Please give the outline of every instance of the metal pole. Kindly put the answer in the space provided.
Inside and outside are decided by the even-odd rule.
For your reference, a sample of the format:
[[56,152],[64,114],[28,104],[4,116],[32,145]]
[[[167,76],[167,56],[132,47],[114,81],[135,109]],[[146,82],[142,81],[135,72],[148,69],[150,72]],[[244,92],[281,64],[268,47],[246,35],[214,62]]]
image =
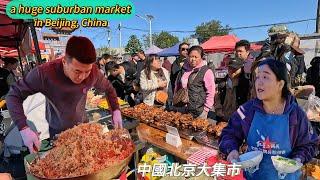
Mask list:
[[151,15],[146,15],[146,17],[142,17],[142,16],[136,14],[136,16],[146,21],[147,22],[149,22],[149,46],[151,47],[153,43],[152,42],[152,19],[155,18]]
[[320,0],[318,0],[317,12],[316,21],[316,33],[319,33],[320,31],[320,18],[319,20],[320,14]]
[[108,40],[107,38],[108,42],[108,48],[110,48],[110,43],[111,39],[110,34],[110,28],[108,28]]
[[119,29],[119,45],[120,57],[122,54],[121,50],[122,46],[122,40],[121,27],[121,22],[120,22],[118,27]]
[[41,65],[41,58],[39,46],[36,32],[35,28],[33,24],[34,23],[30,23],[30,29],[32,36],[33,41],[35,49],[36,57],[39,65],[40,63]]
[[152,45],[152,30],[151,27],[152,29],[151,19],[149,19],[149,44],[151,49]]
[[17,40],[16,43],[19,59],[21,69],[22,77],[23,78],[25,74],[24,75],[24,71],[22,63],[21,55],[20,50],[19,43]]

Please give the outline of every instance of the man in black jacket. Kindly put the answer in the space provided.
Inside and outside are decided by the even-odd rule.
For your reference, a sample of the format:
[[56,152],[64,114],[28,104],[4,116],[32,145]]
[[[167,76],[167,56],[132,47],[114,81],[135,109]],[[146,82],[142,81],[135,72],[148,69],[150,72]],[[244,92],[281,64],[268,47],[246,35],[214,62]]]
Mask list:
[[116,89],[117,95],[120,98],[127,101],[130,105],[130,106],[134,106],[136,104],[131,96],[132,93],[135,93],[133,86],[133,83],[136,79],[136,70],[132,65],[130,62],[124,62],[120,64],[116,64],[115,62],[110,62],[106,64],[106,70],[110,72],[110,76],[109,74],[108,79],[112,84],[115,89]]
[[320,57],[318,56],[312,59],[310,63],[311,65],[311,66],[307,71],[306,84],[311,85],[313,85],[315,88],[316,93],[314,94],[319,97],[320,97]]
[[139,50],[137,53],[137,55],[139,58],[139,60],[137,62],[137,67],[136,65],[137,69],[137,72],[136,77],[137,75],[137,79],[138,83],[140,80],[140,76],[141,72],[144,68],[145,64],[146,56],[143,50]]
[[179,56],[173,63],[171,67],[170,78],[172,92],[174,92],[175,84],[177,77],[182,68],[183,65],[188,55],[189,44],[185,42],[184,42],[179,45]]

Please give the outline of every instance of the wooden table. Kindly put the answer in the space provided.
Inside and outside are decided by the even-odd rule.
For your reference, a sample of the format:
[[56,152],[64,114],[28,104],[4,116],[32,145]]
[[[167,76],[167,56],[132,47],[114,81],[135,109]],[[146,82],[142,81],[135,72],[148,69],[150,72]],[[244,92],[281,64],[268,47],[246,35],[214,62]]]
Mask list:
[[167,144],[165,140],[166,134],[166,132],[157,129],[149,126],[143,123],[140,123],[137,127],[136,129],[140,140],[144,141],[153,145],[168,152],[169,153],[182,159],[183,160],[187,160],[189,156],[196,152],[205,146],[199,144],[192,141],[181,138],[182,144],[181,146],[177,148],[177,147]]

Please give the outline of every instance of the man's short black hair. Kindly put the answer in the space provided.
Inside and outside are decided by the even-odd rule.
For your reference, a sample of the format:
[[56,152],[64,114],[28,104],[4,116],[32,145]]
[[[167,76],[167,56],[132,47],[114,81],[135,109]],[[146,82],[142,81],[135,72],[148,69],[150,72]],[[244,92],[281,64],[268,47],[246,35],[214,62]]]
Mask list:
[[80,62],[80,63],[87,64],[91,64],[96,62],[96,51],[94,46],[90,39],[86,38],[88,37],[76,36],[72,36],[67,42],[66,46],[66,50],[65,53],[67,61],[70,62],[72,61],[72,58],[74,58]]
[[189,47],[190,44],[186,42],[181,42],[183,43],[179,44],[179,51],[180,51],[182,46],[184,45],[188,45]]
[[243,47],[241,46],[245,47],[245,48],[248,52],[250,49],[250,42],[247,40],[241,40],[237,42],[235,46],[235,49],[239,47]]

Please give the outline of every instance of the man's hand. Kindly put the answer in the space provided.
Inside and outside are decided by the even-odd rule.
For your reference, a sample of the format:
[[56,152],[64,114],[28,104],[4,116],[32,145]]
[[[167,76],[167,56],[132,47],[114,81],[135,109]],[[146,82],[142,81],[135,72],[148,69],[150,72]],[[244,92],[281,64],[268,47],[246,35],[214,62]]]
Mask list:
[[20,131],[20,132],[24,145],[28,147],[30,153],[34,153],[38,151],[39,151],[40,147],[40,141],[38,135],[28,127],[27,127]]
[[239,160],[239,152],[236,150],[232,150],[234,151],[231,151],[227,157],[227,161],[232,162],[238,162]]
[[124,127],[122,125],[122,120],[121,113],[119,109],[118,109],[112,112],[112,122],[115,128],[120,128]]

